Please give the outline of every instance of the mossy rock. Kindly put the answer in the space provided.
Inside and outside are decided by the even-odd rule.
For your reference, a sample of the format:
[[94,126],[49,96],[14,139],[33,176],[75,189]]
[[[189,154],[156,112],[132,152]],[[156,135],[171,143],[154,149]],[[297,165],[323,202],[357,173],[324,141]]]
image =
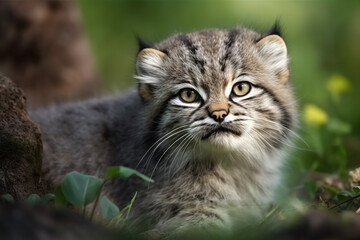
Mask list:
[[45,190],[45,184],[41,182],[42,147],[41,134],[39,127],[30,119],[26,109],[26,99],[22,90],[15,85],[10,79],[0,75],[0,194],[9,193],[17,199],[23,199],[32,193],[38,193],[42,194]]

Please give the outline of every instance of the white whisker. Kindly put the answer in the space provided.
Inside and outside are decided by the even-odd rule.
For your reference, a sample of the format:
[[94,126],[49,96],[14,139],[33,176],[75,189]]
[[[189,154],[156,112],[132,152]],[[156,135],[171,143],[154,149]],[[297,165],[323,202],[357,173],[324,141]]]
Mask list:
[[[275,128],[272,130],[276,130],[280,133],[282,133],[282,129],[280,128],[282,128],[290,132],[292,136],[296,137],[298,139],[304,143],[308,148],[310,148],[308,144],[306,142],[302,137],[292,130],[286,127],[279,123],[268,119],[262,118],[256,118],[259,119],[262,121],[265,121],[269,123],[273,124],[279,127],[279,129],[275,129]],[[267,127],[269,127],[268,125]]]
[[[189,142],[191,142],[192,135],[189,134],[188,137],[187,137],[183,140],[179,146],[180,146],[169,167],[169,174],[173,169],[177,170],[173,172],[173,176],[174,175],[179,171],[179,167],[177,165],[174,169],[173,167],[174,163],[178,165],[179,165],[177,159],[178,154],[182,151],[184,154],[185,149],[186,149],[185,145]],[[183,158],[181,156],[182,161],[180,162],[185,162]],[[173,154],[175,152],[174,150]],[[183,148],[184,146],[185,148]],[[170,177],[170,174],[169,175]]]
[[153,144],[152,145],[145,153],[142,158],[141,158],[136,166],[136,168],[137,168],[146,155],[157,143],[161,141],[165,138],[170,134],[177,130],[182,129],[180,128],[184,128],[184,126],[180,126],[176,128],[167,133],[158,140]]
[[180,137],[169,146],[163,153],[159,159],[154,167],[150,177],[151,179],[158,165],[161,161],[165,155],[171,148],[172,146],[185,137],[189,135],[187,132],[185,135],[184,133],[184,135]]
[[152,151],[148,158],[147,159],[145,163],[145,173],[146,171],[148,166],[157,149],[166,141],[172,137],[176,135],[177,135],[182,132],[187,131],[187,129],[182,129],[172,134],[164,139],[159,143],[157,145]]
[[[169,154],[168,161],[170,161],[171,160],[171,162],[170,166],[168,168],[168,179],[170,179],[170,174],[172,167],[174,161],[176,161],[177,157],[179,151],[183,145],[191,135],[189,134],[187,134],[187,137],[182,140],[178,146],[174,149],[170,155]],[[175,152],[176,150],[177,152],[177,153],[172,160],[171,159],[171,158],[172,156]]]

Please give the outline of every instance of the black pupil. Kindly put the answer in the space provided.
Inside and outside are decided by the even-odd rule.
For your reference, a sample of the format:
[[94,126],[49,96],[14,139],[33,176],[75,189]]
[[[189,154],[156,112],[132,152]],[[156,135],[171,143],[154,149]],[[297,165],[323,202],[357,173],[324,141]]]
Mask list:
[[186,91],[186,94],[188,98],[190,98],[193,92],[191,91]]
[[239,84],[238,86],[238,90],[241,91],[243,90],[243,84]]

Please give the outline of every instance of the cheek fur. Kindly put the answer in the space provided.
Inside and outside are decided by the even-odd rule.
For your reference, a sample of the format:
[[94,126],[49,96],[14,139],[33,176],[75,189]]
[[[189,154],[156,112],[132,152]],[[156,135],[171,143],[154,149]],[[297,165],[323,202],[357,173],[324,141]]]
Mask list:
[[162,127],[168,129],[172,129],[179,126],[186,128],[186,127],[190,127],[191,121],[190,115],[193,110],[197,108],[193,107],[184,107],[176,105],[177,106],[171,105],[170,104],[164,113],[161,122]]

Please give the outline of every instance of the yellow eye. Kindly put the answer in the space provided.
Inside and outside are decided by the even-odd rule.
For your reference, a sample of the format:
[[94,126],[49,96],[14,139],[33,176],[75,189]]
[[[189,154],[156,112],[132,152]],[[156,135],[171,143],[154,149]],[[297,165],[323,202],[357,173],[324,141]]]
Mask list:
[[195,90],[189,89],[184,89],[182,90],[181,90],[179,95],[181,100],[187,103],[191,103],[199,100],[199,98],[198,94]]
[[249,82],[240,82],[236,84],[235,84],[232,91],[233,91],[233,95],[234,94],[237,96],[244,96],[251,90],[251,86]]

